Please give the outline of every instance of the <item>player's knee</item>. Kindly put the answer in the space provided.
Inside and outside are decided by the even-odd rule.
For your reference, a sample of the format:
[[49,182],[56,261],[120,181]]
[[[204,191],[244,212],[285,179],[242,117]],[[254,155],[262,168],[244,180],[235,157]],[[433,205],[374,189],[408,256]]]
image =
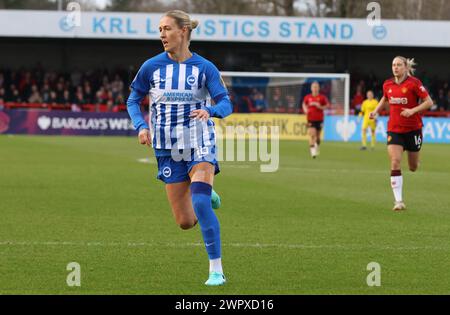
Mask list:
[[391,168],[395,170],[398,169],[400,169],[401,163],[401,159],[397,159],[395,158],[391,160]]
[[413,172],[417,171],[418,167],[418,164],[412,164],[414,165],[409,165],[409,170]]
[[178,223],[179,227],[183,230],[187,230],[193,228],[196,224],[197,223],[196,220],[183,220]]
[[180,226],[179,227],[183,230],[187,230],[192,228],[194,226],[190,224],[186,224],[182,223],[178,225]]

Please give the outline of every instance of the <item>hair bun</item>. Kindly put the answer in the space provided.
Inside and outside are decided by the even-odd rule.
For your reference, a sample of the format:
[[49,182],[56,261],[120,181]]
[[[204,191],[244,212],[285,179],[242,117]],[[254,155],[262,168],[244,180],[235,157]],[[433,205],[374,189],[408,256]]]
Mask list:
[[191,25],[191,28],[192,30],[196,28],[197,27],[199,23],[198,20],[192,20],[190,21]]

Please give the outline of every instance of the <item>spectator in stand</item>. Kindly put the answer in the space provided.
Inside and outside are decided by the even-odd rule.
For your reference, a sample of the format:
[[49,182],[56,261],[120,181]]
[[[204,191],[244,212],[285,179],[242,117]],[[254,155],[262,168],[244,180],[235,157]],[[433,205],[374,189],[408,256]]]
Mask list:
[[[18,70],[14,69],[0,69],[0,89],[3,88],[2,97],[4,102],[20,102],[39,101],[39,95],[43,104],[75,104],[81,107],[85,104],[103,104],[102,111],[106,107],[111,110],[119,105],[123,105],[128,92],[127,88],[129,79],[135,76],[135,70],[131,71],[127,69],[103,70],[94,69],[87,71],[76,69],[68,74],[54,71],[45,71],[41,64],[31,68]],[[235,108],[241,112],[249,112],[252,107],[258,112],[263,112],[268,110],[276,112],[289,112],[299,110],[298,104],[294,104],[291,94],[279,88],[275,87],[269,89],[265,96],[263,91],[256,87],[251,91],[246,89],[237,94]],[[352,91],[351,108],[353,113],[355,108],[357,114],[364,98],[366,89],[372,89],[376,96],[380,97],[382,80],[373,73],[362,75],[355,73],[352,77]],[[450,111],[449,92],[449,82],[436,78],[429,78],[425,75],[424,85],[431,93],[436,103],[434,110],[441,112]],[[329,81],[325,81],[322,86],[322,91],[332,87]],[[69,93],[69,103],[64,95],[66,89]],[[52,91],[56,93],[56,97],[51,95]],[[100,110],[99,105],[96,110]]]
[[437,98],[436,99],[435,103],[437,106],[437,110],[440,111],[447,111],[449,106],[448,101],[447,95],[445,93],[444,89],[439,89]]
[[87,105],[88,104],[94,104],[95,102],[95,100],[93,92],[90,84],[89,81],[85,81],[83,90],[84,94],[84,99]]
[[[238,112],[243,113],[249,113],[250,111],[249,104],[250,100],[249,97],[244,95],[245,96],[240,96],[236,97]],[[246,92],[245,94],[247,94]]]
[[48,104],[52,105],[56,105],[58,103],[58,99],[56,91],[52,90],[51,89],[50,94],[48,101]]
[[5,101],[5,90],[0,84],[0,109],[2,109],[4,105]]
[[80,86],[78,86],[76,90],[72,104],[72,111],[81,111],[82,109],[82,105],[84,105],[86,104],[83,93],[83,88]]
[[18,85],[20,80],[18,73],[16,71],[12,71],[10,74],[9,84],[12,84],[17,88]]
[[286,99],[287,109],[288,113],[298,113],[297,104],[294,95],[290,94],[289,93],[286,97]]
[[63,96],[61,104],[65,106],[66,107],[70,108],[71,106],[72,101],[70,93],[68,89],[64,89],[63,94]]
[[253,89],[252,91],[251,100],[253,104],[253,105],[257,111],[258,112],[265,112],[267,109],[267,103],[265,99],[264,98],[264,94],[260,91],[257,89]]
[[76,68],[71,72],[70,79],[72,85],[76,86],[80,85],[81,81],[82,75],[78,68]]
[[31,79],[31,74],[28,70],[23,76],[19,83],[18,89],[22,99],[26,100],[31,96],[32,90],[32,85],[36,84],[36,82],[35,81]]
[[[121,93],[115,97],[113,107],[113,111],[117,112],[118,111],[126,111],[126,108],[124,104],[126,103],[124,95]],[[123,109],[120,108],[118,107],[122,105],[123,105]]]
[[86,104],[86,102],[84,98],[83,91],[81,87],[78,87],[75,93],[75,95],[73,103],[74,103],[81,106]]
[[50,91],[51,93],[50,87],[48,83],[44,83],[44,84],[41,91],[42,102],[45,103],[49,103],[50,97]]
[[117,96],[123,92],[124,88],[124,83],[123,81],[118,74],[116,74],[114,80],[111,84],[111,90],[113,99],[116,99]]
[[59,104],[63,104],[64,102],[64,83],[63,78],[59,78],[61,79],[58,79],[58,83],[56,85],[56,89],[57,103]]
[[38,88],[36,84],[33,84],[31,87],[31,94],[29,98],[28,99],[28,103],[43,103],[43,98],[42,98]]
[[272,109],[276,112],[278,112],[282,111],[284,104],[282,99],[281,90],[279,87],[275,87],[273,90],[273,91],[269,100],[269,104]]
[[96,98],[95,103],[100,104],[106,104],[107,98],[107,93],[104,87],[102,85],[99,90],[98,90],[96,94]]
[[[114,102],[112,98],[109,98],[107,101],[106,105],[107,105],[106,109],[108,110],[106,111],[112,111],[112,110],[114,106]],[[110,91],[109,93],[111,93]]]
[[20,103],[22,102],[22,98],[21,97],[19,91],[13,83],[10,87],[10,93],[9,93],[7,101],[9,102],[13,102]]
[[112,108],[113,103],[112,92],[107,90],[105,87],[106,86],[101,86],[99,90],[97,91],[96,96],[96,111],[100,111],[100,105],[107,105],[107,109]]

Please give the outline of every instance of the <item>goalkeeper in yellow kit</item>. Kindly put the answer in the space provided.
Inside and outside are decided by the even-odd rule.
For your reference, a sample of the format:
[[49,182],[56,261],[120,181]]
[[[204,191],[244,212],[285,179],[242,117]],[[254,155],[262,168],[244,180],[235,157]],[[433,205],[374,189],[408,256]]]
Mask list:
[[378,104],[378,100],[375,99],[372,91],[368,90],[366,94],[367,98],[362,104],[358,119],[359,121],[363,115],[362,132],[362,145],[361,150],[367,150],[367,130],[370,126],[371,132],[371,146],[372,150],[374,149],[376,140],[375,134],[376,126],[376,119],[370,119],[370,113],[375,110]]

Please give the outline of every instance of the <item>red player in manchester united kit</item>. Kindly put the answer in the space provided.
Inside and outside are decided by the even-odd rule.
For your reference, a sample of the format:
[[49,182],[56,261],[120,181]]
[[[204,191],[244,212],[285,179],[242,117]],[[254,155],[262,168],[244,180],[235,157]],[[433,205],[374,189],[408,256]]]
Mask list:
[[324,109],[329,106],[329,102],[326,96],[319,94],[320,90],[320,84],[316,81],[311,84],[311,94],[309,94],[304,97],[302,106],[304,112],[307,116],[308,126],[308,133],[310,137],[309,143],[311,156],[315,158],[320,152],[319,148],[320,144],[321,131],[323,126],[324,114]]
[[388,140],[387,138],[388,151],[391,162],[391,185],[395,199],[395,204],[393,210],[402,210],[407,209],[402,198],[402,190],[403,178],[401,174],[401,163],[403,152],[407,150],[409,169],[412,171],[416,171],[419,165],[419,152],[423,143],[422,134],[422,125],[421,112],[431,107],[433,103],[427,91],[419,79],[412,76],[414,72],[414,60],[399,56],[394,58],[392,66],[394,77],[384,82],[383,89],[383,96],[375,110],[370,114],[371,118],[375,117],[382,107],[389,103],[390,113],[388,124]]

